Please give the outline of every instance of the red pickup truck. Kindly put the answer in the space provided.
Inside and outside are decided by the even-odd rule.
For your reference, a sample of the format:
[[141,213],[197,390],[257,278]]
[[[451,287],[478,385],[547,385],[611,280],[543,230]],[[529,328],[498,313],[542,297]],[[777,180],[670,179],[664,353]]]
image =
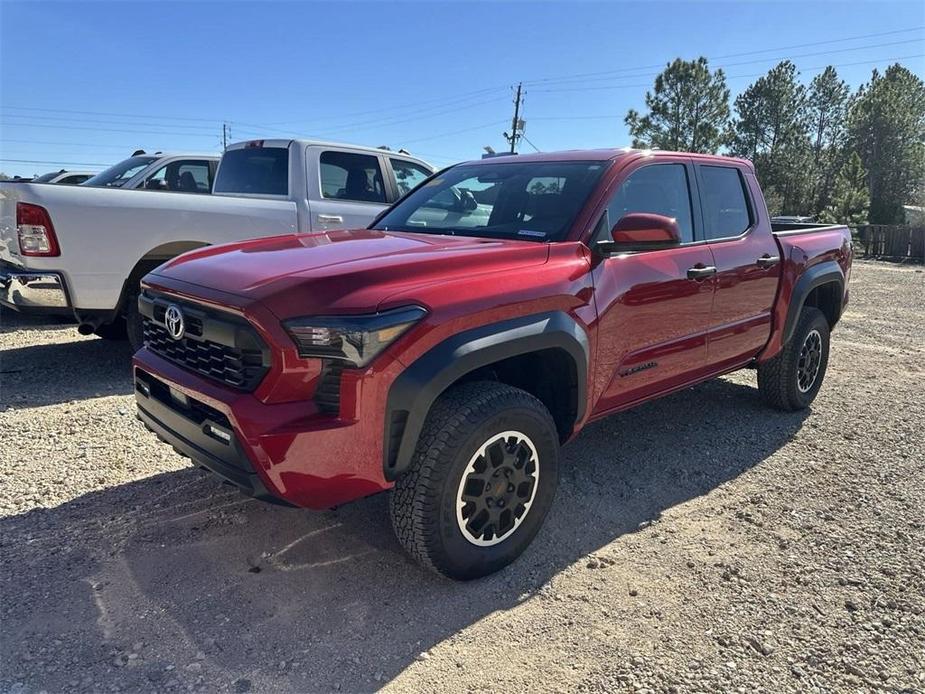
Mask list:
[[845,226],[771,225],[752,165],[746,160],[659,151],[595,150],[496,158],[456,165],[427,179],[365,229],[266,238],[191,251],[146,275],[138,306],[144,321],[145,345],[133,359],[138,416],[154,433],[191,459],[254,497],[309,508],[326,508],[391,488],[391,524],[405,548],[424,565],[458,580],[495,572],[516,558],[536,535],[554,498],[560,445],[577,435],[588,422],[737,369],[757,367],[759,393],[785,411],[808,407],[823,384],[831,334],[847,302],[852,251],[849,230]]

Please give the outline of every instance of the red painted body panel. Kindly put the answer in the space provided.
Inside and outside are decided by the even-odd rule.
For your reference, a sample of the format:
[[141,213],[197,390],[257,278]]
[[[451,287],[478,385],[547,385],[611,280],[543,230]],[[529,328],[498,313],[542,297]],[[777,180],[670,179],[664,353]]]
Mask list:
[[[609,167],[562,242],[552,244],[362,230],[267,238],[193,251],[164,265],[144,280],[149,288],[241,316],[254,325],[272,352],[272,367],[253,393],[241,393],[184,370],[144,348],[135,356],[135,366],[227,415],[248,456],[269,492],[303,507],[324,508],[389,488],[383,469],[385,403],[394,380],[410,365],[445,339],[462,331],[508,319],[550,311],[567,312],[587,334],[589,351],[585,416],[574,425],[573,435],[590,420],[778,353],[790,297],[801,274],[814,264],[835,259],[847,277],[851,258],[848,230],[834,227],[797,234],[773,234],[749,162],[678,153],[596,150],[516,158],[610,161]],[[757,207],[755,226],[741,237],[602,259],[589,248],[592,232],[611,194],[634,169],[651,162],[718,161],[742,168]],[[428,315],[363,369],[345,369],[340,384],[340,412],[321,412],[312,399],[321,375],[321,360],[301,358],[281,322],[294,317],[375,312],[413,304],[427,308]],[[717,266],[714,277],[688,279],[689,267]],[[763,255],[781,255],[780,263],[761,269],[755,261]]]

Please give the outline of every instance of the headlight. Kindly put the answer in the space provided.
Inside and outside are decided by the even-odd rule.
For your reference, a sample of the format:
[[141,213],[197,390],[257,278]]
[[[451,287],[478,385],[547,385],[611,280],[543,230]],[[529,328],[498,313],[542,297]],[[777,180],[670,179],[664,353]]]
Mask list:
[[344,316],[312,316],[285,321],[284,326],[296,343],[300,356],[343,360],[357,367],[365,366],[406,331],[426,315],[426,310],[416,305],[370,315]]

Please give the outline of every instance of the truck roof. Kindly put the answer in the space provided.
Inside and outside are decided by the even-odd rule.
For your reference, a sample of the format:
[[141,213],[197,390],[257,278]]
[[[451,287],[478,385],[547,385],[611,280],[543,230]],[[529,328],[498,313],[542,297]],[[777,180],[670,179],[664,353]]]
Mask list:
[[471,160],[464,163],[495,164],[529,161],[537,162],[550,161],[607,161],[630,155],[662,155],[690,157],[699,161],[728,162],[732,161],[752,167],[751,162],[745,159],[720,155],[714,155],[654,149],[625,148],[582,149],[501,156],[496,156],[484,159]]
[[249,140],[236,142],[228,146],[228,150],[243,148],[260,141],[262,147],[287,147],[292,143],[297,143],[304,146],[317,146],[347,148],[378,154],[386,154],[424,161],[422,158],[410,153],[367,146],[340,142],[313,139],[291,138],[261,139],[256,138]]

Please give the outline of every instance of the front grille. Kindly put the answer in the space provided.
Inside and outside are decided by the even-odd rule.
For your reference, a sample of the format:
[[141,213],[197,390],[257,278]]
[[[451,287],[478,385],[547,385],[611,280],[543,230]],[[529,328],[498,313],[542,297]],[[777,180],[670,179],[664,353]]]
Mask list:
[[[257,387],[269,369],[270,362],[268,349],[252,326],[245,321],[201,306],[173,300],[147,292],[141,296],[140,306],[143,318],[143,331],[145,343],[149,350],[189,370],[239,390],[252,391]],[[186,329],[183,338],[175,340],[168,333],[163,323],[166,306],[174,303],[182,310]]]

